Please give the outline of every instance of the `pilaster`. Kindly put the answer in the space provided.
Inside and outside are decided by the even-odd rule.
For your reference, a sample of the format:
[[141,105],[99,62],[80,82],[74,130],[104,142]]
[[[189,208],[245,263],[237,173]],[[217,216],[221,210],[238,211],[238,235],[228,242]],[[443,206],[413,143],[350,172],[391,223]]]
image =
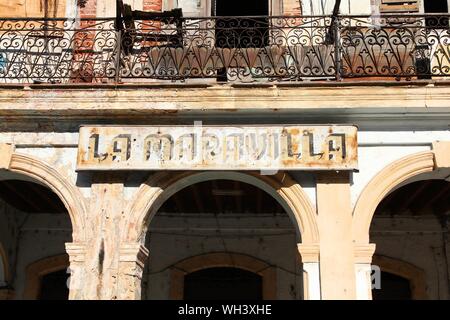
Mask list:
[[141,300],[141,290],[142,276],[146,260],[148,260],[149,252],[142,244],[135,243],[122,244],[120,249],[119,264],[118,298],[121,300]]
[[303,267],[304,300],[321,300],[320,268],[319,263],[319,245],[312,245],[298,244],[298,252],[299,252]]
[[376,248],[375,244],[360,245],[356,244],[354,248],[355,269],[356,279],[356,299],[361,300],[372,300],[372,277],[371,279],[372,271],[372,259]]
[[356,292],[354,266],[354,258],[352,232],[352,212],[350,192],[350,172],[325,172],[317,174],[317,204],[319,228],[320,240],[320,267],[321,297],[325,300],[352,300],[356,298]]
[[65,245],[67,254],[69,255],[70,271],[70,281],[68,282],[69,288],[69,300],[81,300],[87,298],[87,286],[89,286],[90,282],[86,280],[85,264],[86,252],[86,245],[83,243],[66,243]]

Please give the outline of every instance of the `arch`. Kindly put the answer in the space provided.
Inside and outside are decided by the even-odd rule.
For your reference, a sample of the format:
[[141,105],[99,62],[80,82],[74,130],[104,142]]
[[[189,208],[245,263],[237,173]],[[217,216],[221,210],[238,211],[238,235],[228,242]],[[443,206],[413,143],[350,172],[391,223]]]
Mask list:
[[410,283],[410,287],[413,300],[424,300],[428,298],[426,291],[426,282],[425,271],[407,262],[385,256],[379,255],[374,255],[372,264],[380,267],[381,271],[387,272],[401,277],[407,279]]
[[67,254],[63,254],[54,256],[42,259],[32,263],[26,267],[26,285],[24,293],[24,299],[31,300],[38,299],[41,287],[41,278],[47,274],[65,269],[69,267],[69,258]]
[[357,201],[353,215],[353,240],[357,243],[369,243],[369,232],[372,219],[377,207],[384,197],[390,193],[395,187],[409,179],[424,173],[431,172],[435,169],[434,153],[430,151],[426,151],[404,157],[390,164],[380,171],[367,185],[363,190]]
[[171,267],[170,299],[179,300],[183,299],[184,291],[184,279],[185,275],[198,271],[211,268],[220,267],[228,267],[237,268],[252,272],[261,276],[263,283],[263,300],[272,300],[276,299],[277,288],[276,271],[275,267],[261,260],[248,255],[225,252],[203,254],[185,259],[177,263]]
[[33,179],[43,184],[48,187],[60,198],[67,210],[71,219],[73,234],[72,233],[73,242],[84,241],[84,222],[86,210],[85,200],[80,191],[51,166],[44,162],[27,155],[16,153],[12,153],[11,160],[8,169],[9,171],[24,175]]
[[302,243],[315,244],[319,241],[318,229],[315,210],[308,197],[300,185],[287,174],[283,172],[273,176],[263,176],[256,173],[228,172],[158,172],[151,176],[140,188],[127,210],[126,231],[123,237],[123,242],[144,242],[146,231],[151,220],[156,214],[163,203],[174,194],[180,190],[190,185],[201,182],[220,179],[231,180],[235,180],[250,184],[262,189],[274,197],[283,207],[291,218],[296,229],[298,238]]

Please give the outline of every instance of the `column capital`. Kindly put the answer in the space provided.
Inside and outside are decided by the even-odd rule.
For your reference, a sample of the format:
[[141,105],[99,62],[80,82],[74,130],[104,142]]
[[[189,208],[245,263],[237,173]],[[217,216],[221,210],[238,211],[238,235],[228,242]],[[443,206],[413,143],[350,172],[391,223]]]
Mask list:
[[86,244],[81,242],[75,242],[71,243],[66,243],[65,245],[66,251],[69,256],[69,260],[72,264],[72,262],[77,262],[81,263],[85,261],[86,251]]
[[319,244],[298,244],[297,247],[298,247],[298,251],[301,257],[302,263],[306,263],[317,262],[319,261],[319,256],[320,248]]
[[8,170],[10,167],[12,156],[15,150],[15,148],[13,144],[7,143],[0,143],[0,170],[4,169]]
[[141,244],[137,243],[126,243],[121,245],[120,249],[119,260],[121,262],[136,262],[139,266],[143,268],[146,261],[149,255],[149,251],[146,247]]
[[376,246],[375,244],[355,244],[354,249],[354,254],[355,264],[370,264],[372,261],[373,256],[375,252]]

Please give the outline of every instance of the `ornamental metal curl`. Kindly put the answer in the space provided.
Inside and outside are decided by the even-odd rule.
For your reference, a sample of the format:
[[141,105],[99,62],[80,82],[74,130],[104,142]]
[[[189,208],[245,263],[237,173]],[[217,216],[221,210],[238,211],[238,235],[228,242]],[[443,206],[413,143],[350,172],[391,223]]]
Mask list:
[[0,83],[53,83],[100,82],[113,78],[116,73],[116,66],[112,63],[114,55],[118,53],[117,35],[114,29],[114,20],[73,20],[56,19],[30,20],[24,19],[8,20],[0,19]]
[[[116,19],[0,19],[0,83],[99,83],[173,81],[192,82],[202,78],[214,81],[253,82],[328,80],[362,78],[422,79],[450,76],[450,15],[384,15],[379,16],[340,16],[334,23],[330,16],[243,17],[203,17],[136,21],[125,29],[116,29]],[[330,28],[334,28],[335,40],[332,44],[327,38]]]

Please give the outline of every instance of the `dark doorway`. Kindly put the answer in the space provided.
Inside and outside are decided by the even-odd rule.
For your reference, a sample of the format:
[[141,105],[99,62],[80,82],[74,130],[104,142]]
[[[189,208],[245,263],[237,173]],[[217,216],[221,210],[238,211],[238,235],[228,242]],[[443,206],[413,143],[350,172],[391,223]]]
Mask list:
[[212,8],[213,12],[212,16],[267,16],[269,13],[269,0],[215,0]]
[[69,279],[69,274],[66,269],[50,273],[42,277],[41,282],[41,287],[40,291],[39,300],[68,300],[69,294],[69,289],[67,285],[68,277]]
[[[424,0],[424,9],[425,13],[431,14],[436,13],[448,13],[448,5],[447,0]],[[437,16],[427,18],[426,23],[427,27],[440,28],[449,28],[449,21],[448,17],[436,15]]]
[[[216,47],[221,48],[260,48],[268,45],[269,41],[269,22],[268,18],[269,12],[268,0],[214,0],[212,4],[212,16],[222,17],[215,20],[215,33]],[[227,68],[218,69],[217,81],[227,81]],[[242,17],[247,15],[247,19]]]
[[381,289],[376,289],[372,290],[372,294],[373,300],[412,300],[412,295],[409,280],[399,276],[386,272],[381,272]]
[[185,276],[184,285],[184,300],[262,300],[262,277],[257,274],[237,268],[210,268],[191,273]]
[[[449,28],[449,18],[446,16],[438,15],[438,13],[448,13],[448,5],[447,0],[424,0],[424,12],[427,14],[431,14],[431,16],[425,18],[426,34],[431,36],[433,40],[430,41],[434,42],[437,38],[443,37],[435,29],[442,29]],[[430,46],[429,44],[423,44],[416,47],[417,52],[416,56],[416,71],[418,75],[418,79],[432,79],[431,65],[431,61],[432,57],[429,56]]]
[[[213,9],[213,16],[224,17],[231,17],[229,18],[218,18],[216,21],[216,46],[222,48],[259,48],[268,45],[268,20],[267,16],[269,15],[268,0],[248,0],[244,1],[238,0],[217,0]],[[243,18],[241,16],[262,16],[264,17]]]
[[447,13],[448,11],[448,5],[447,0],[426,0],[424,1],[425,13]]

